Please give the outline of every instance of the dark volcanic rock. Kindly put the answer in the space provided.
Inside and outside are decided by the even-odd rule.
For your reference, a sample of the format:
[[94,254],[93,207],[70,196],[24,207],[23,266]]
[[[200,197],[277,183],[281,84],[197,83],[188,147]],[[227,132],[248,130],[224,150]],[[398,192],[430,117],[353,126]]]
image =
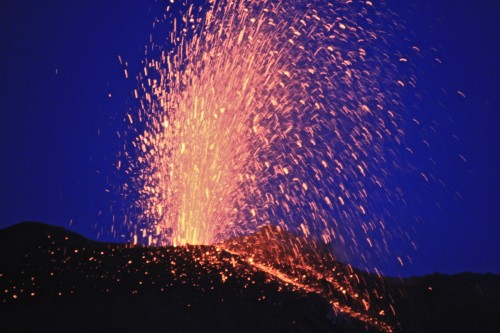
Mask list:
[[100,244],[99,243],[91,241],[80,235],[60,227],[56,227],[37,222],[25,222],[0,230],[0,257],[8,258],[11,257],[22,257],[27,254],[57,244],[61,246],[83,247]]
[[[269,244],[269,234],[277,229],[267,229],[241,240],[241,247],[236,243],[224,246],[198,246],[151,248],[93,242],[72,232],[38,223],[24,223],[0,231],[0,326],[2,332],[134,332],[147,331],[184,332],[377,332],[375,328],[354,319],[336,315],[322,294],[300,291],[253,264],[243,254],[251,254],[250,242],[265,247],[262,258],[274,253],[275,260],[269,260],[265,263],[291,276],[298,273],[318,291],[330,290],[328,296],[337,297],[343,305],[356,309],[358,305],[352,297],[337,295],[328,281],[311,280],[301,262],[300,254],[295,254],[295,259],[286,261],[288,251],[298,251],[295,242],[305,242],[286,234],[274,235],[279,238],[288,237],[282,248],[275,248],[280,244]],[[356,272],[364,288],[378,287],[381,299],[391,299],[400,325],[395,325],[398,332],[500,332],[500,277],[493,275],[464,274],[455,276],[437,275],[402,280],[381,279],[365,273]],[[354,273],[353,269],[339,263],[332,257],[324,261],[323,265],[333,265],[340,279],[346,279],[345,273]],[[302,245],[306,257],[323,252],[319,245]],[[354,287],[350,281],[345,280],[341,285]]]
[[411,278],[394,282],[393,287],[400,291],[399,296],[395,297],[395,305],[401,325],[402,332],[421,332],[434,333],[451,332],[458,333],[489,332],[493,333],[500,332],[500,275],[463,273],[456,275],[447,275],[437,274],[421,277]]
[[[156,248],[134,247],[93,242],[62,229],[34,223],[26,223],[0,231],[1,248],[11,254],[0,256],[0,320],[2,331],[23,332],[75,332],[110,331],[133,332],[155,330],[174,332],[333,332],[346,332],[351,326],[334,322],[330,306],[318,296],[300,294],[275,281],[237,256],[212,246],[197,246]],[[364,330],[362,326],[350,323],[354,327]]]

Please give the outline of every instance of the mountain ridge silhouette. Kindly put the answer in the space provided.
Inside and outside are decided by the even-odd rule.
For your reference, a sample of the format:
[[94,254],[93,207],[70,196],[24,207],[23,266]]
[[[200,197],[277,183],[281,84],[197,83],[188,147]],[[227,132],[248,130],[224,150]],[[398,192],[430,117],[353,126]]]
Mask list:
[[[269,225],[255,233],[212,246],[195,246],[152,248],[93,241],[63,228],[35,222],[26,222],[0,230],[0,325],[9,331],[34,332],[42,330],[84,332],[164,330],[175,332],[197,332],[202,331],[239,332],[378,332],[380,327],[334,312],[325,295],[358,313],[374,316],[373,312],[387,310],[387,303],[393,306],[397,315],[392,320],[388,314],[381,316],[398,332],[497,332],[500,327],[500,275],[465,273],[451,276],[439,274],[403,279],[380,278],[340,263],[320,245]],[[359,297],[372,297],[374,284],[384,298],[380,305],[372,299],[372,310],[362,311],[359,299],[339,292],[338,287],[366,290]],[[304,267],[304,263],[314,264],[314,258],[328,256],[323,263],[326,269],[319,277]],[[298,243],[303,253],[288,259],[289,253]],[[331,269],[339,274],[336,287],[329,281]],[[359,274],[361,282],[354,283],[347,273]],[[292,283],[302,283],[313,291],[299,290]],[[280,280],[272,272],[282,274],[291,280]],[[251,250],[252,244],[258,251]]]

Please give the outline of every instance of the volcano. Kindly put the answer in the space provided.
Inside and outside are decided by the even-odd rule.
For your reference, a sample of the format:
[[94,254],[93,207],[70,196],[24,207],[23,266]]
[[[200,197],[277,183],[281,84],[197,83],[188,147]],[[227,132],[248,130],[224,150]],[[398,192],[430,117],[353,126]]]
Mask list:
[[2,331],[31,332],[39,331],[66,332],[112,331],[131,332],[155,330],[173,332],[466,332],[496,332],[500,325],[500,276],[491,275],[465,274],[453,276],[437,275],[407,279],[390,279],[363,272],[336,260],[324,245],[270,225],[263,227],[254,234],[211,246],[147,247],[91,241],[73,232],[41,223],[25,222],[0,231],[0,323]]

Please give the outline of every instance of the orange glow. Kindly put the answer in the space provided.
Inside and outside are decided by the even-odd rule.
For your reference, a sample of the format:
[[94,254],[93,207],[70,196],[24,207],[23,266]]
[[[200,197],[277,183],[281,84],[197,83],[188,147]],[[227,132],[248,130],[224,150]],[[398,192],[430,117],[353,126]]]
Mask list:
[[[399,145],[405,132],[399,128],[398,97],[394,84],[404,86],[403,80],[374,51],[386,52],[387,45],[381,43],[380,50],[373,50],[373,42],[383,40],[383,31],[371,25],[357,25],[357,17],[371,16],[366,8],[355,14],[349,14],[349,6],[320,1],[312,7],[298,0],[278,5],[273,1],[220,1],[204,9],[188,5],[181,23],[175,16],[170,24],[169,46],[152,43],[146,55],[145,65],[138,77],[140,87],[133,92],[141,107],[136,114],[126,114],[135,139],[125,153],[132,182],[126,185],[127,190],[137,189],[139,214],[131,232],[135,243],[158,245],[210,244],[255,230],[269,221],[276,223],[292,211],[308,223],[302,228],[300,218],[292,222],[306,234],[314,230],[320,234],[341,234],[341,242],[352,238],[351,233],[356,232],[365,240],[369,235],[350,220],[375,218],[366,184],[373,182],[384,193],[389,191],[384,184],[386,161],[384,146],[389,138]],[[341,228],[331,222],[332,214],[352,224]],[[407,62],[409,58],[395,57],[394,63]],[[350,246],[360,247],[354,241]]]
[[[221,244],[222,249],[246,258],[248,263],[270,276],[305,292],[317,292],[328,298],[335,309],[390,332],[391,328],[370,314],[371,303],[356,286],[357,275],[353,273],[337,275],[320,269],[324,263],[314,250],[304,256],[305,243],[322,239],[322,246],[343,248],[346,254],[357,255],[368,267],[371,259],[382,257],[390,253],[385,236],[393,236],[393,230],[379,207],[387,207],[400,199],[386,183],[396,159],[394,146],[404,145],[403,120],[399,92],[413,85],[398,73],[397,65],[411,63],[411,55],[402,56],[390,48],[391,35],[375,23],[384,16],[377,6],[367,1],[354,8],[351,2],[344,3],[296,1],[278,2],[267,0],[257,2],[246,0],[229,1],[219,0],[206,9],[188,5],[181,21],[174,17],[169,27],[169,45],[151,43],[146,52],[145,66],[138,76],[139,87],[132,93],[140,106],[136,113],[126,114],[130,134],[134,137],[129,147],[125,147],[126,162],[117,164],[118,170],[124,167],[131,180],[123,188],[136,197],[134,209],[140,212],[127,221],[134,244],[183,246],[187,244]],[[269,256],[260,256],[255,244],[246,251],[227,245],[233,237],[251,234],[268,223],[305,238],[302,243],[281,244],[297,257],[278,260],[279,267],[273,266]],[[356,300],[357,309],[352,309],[337,302],[338,294]],[[326,291],[319,285],[323,278],[335,292]],[[171,274],[178,274],[175,267],[170,267]],[[431,175],[421,174],[426,182]],[[388,20],[390,27],[398,23]]]

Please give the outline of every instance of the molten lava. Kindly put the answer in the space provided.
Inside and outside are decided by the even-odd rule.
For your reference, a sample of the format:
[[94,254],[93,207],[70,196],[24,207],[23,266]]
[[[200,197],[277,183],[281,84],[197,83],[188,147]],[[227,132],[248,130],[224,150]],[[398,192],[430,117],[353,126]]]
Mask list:
[[[385,182],[392,169],[397,167],[395,146],[403,144],[403,108],[399,95],[406,78],[397,73],[399,58],[390,41],[399,24],[372,2],[348,1],[210,1],[198,7],[193,4],[179,10],[177,3],[168,8],[164,20],[155,29],[167,29],[170,34],[167,42],[155,42],[147,49],[145,70],[139,76],[140,87],[134,92],[141,106],[137,114],[129,114],[130,132],[137,134],[126,154],[131,181],[126,188],[137,193],[136,207],[141,211],[131,229],[135,237],[149,239],[149,244],[210,244],[255,230],[268,222],[298,231],[305,236],[313,235],[328,243],[336,242],[367,258],[387,252],[385,212],[376,207],[391,205],[398,194]],[[170,13],[185,9],[182,18]]]
[[[402,90],[415,83],[398,71],[400,64],[409,63],[394,46],[395,32],[401,28],[393,16],[384,11],[384,7],[368,1],[281,1],[219,0],[197,5],[174,4],[168,7],[164,19],[155,23],[155,28],[169,31],[168,41],[156,41],[147,49],[145,66],[138,78],[140,85],[134,94],[141,106],[136,114],[129,114],[130,132],[136,137],[126,151],[130,182],[125,188],[136,195],[135,205],[140,213],[129,221],[134,241],[153,245],[217,244],[239,236],[245,236],[268,224],[292,231],[298,237],[341,252],[344,257],[357,256],[368,268],[373,258],[386,256],[390,251],[387,239],[394,232],[387,211],[402,195],[386,182],[392,170],[397,168],[398,152],[404,144],[404,108],[400,96]],[[262,270],[286,281],[291,279],[304,291],[321,293],[334,303],[333,289],[354,300],[365,310],[343,309],[352,316],[368,316],[369,301],[354,290],[352,282],[340,283],[333,272],[327,272],[320,267],[331,267],[306,243],[283,239],[272,246],[291,248],[282,254],[299,256],[301,263],[294,262],[295,258],[280,258],[278,267],[268,266],[273,254],[264,257],[255,243],[242,252],[230,246],[224,249],[252,258],[259,257],[255,264]],[[304,282],[297,281],[296,271],[306,277]],[[375,324],[379,328],[389,331],[383,324]],[[320,286],[324,279],[329,287]]]

